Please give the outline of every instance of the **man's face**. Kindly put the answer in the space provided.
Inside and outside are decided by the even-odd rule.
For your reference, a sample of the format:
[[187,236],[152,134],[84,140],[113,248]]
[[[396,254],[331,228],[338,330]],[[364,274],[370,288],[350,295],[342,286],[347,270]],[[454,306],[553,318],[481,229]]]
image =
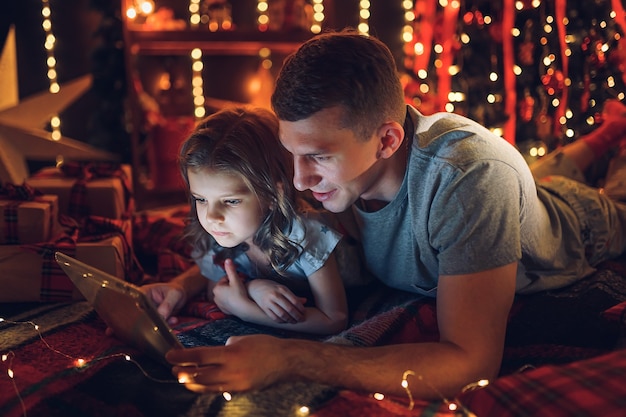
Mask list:
[[371,199],[377,197],[379,192],[376,188],[380,171],[378,154],[382,143],[374,135],[366,141],[356,137],[351,129],[342,126],[341,119],[343,110],[339,107],[332,107],[318,112],[306,119],[294,122],[280,120],[280,139],[284,147],[294,156],[294,187],[300,191],[311,190],[313,196],[330,212],[342,212],[360,198]]

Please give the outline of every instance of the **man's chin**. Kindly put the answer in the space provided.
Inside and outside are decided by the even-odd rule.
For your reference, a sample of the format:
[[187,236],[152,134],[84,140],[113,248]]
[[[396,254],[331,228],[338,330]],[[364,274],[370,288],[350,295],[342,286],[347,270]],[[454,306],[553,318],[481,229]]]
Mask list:
[[333,198],[322,202],[322,206],[327,210],[334,213],[340,213],[346,210],[352,205],[348,202],[341,200],[337,198]]

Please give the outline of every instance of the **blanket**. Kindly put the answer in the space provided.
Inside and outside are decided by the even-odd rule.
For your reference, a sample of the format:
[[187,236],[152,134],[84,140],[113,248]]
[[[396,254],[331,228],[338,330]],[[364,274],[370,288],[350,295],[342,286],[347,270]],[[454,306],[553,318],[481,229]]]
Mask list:
[[[594,275],[566,289],[516,298],[510,317],[501,376],[484,387],[474,383],[455,397],[426,402],[411,398],[409,384],[406,397],[398,398],[377,393],[357,392],[319,384],[300,382],[281,383],[264,390],[232,394],[231,398],[218,394],[199,394],[188,391],[174,379],[168,367],[105,335],[103,322],[86,302],[37,304],[0,304],[0,415],[7,417],[30,416],[128,416],[132,417],[207,416],[454,416],[622,416],[626,405],[626,353],[623,336],[626,325],[626,258],[602,264]],[[404,343],[438,339],[434,301],[374,284],[350,293],[351,325],[341,334],[319,341],[359,346]],[[188,316],[174,329],[184,346],[220,345],[231,335],[266,333],[281,337],[307,337],[302,335],[249,324],[205,307],[187,310]],[[420,383],[415,377],[410,383]]]

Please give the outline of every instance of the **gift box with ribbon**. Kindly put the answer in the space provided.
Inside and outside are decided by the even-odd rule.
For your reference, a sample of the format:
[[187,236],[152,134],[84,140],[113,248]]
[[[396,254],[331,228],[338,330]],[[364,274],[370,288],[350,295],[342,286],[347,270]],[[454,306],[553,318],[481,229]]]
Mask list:
[[26,184],[18,185],[7,183],[0,186],[0,244],[28,244],[49,240],[58,230],[57,224],[58,212],[58,197],[54,195],[45,195]]
[[0,302],[69,302],[83,299],[70,280],[57,264],[53,254],[57,251],[62,252],[107,273],[139,285],[143,279],[143,269],[136,259],[130,243],[131,221],[111,219],[93,216],[87,217],[78,222],[66,216],[61,216],[60,221],[63,231],[53,240],[30,245],[0,245]]
[[59,199],[59,213],[78,219],[90,215],[117,219],[130,218],[134,210],[134,204],[132,184],[132,173],[130,165],[106,162],[67,162],[58,167],[50,167],[39,170],[26,180],[27,184],[47,194],[57,195]]

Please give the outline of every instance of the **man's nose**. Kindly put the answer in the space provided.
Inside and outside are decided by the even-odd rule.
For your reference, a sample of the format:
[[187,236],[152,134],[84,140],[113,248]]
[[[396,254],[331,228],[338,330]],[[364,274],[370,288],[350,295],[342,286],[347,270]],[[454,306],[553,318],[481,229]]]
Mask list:
[[304,191],[311,188],[320,182],[321,178],[315,171],[305,157],[294,157],[294,176],[293,183],[295,188],[299,191]]

